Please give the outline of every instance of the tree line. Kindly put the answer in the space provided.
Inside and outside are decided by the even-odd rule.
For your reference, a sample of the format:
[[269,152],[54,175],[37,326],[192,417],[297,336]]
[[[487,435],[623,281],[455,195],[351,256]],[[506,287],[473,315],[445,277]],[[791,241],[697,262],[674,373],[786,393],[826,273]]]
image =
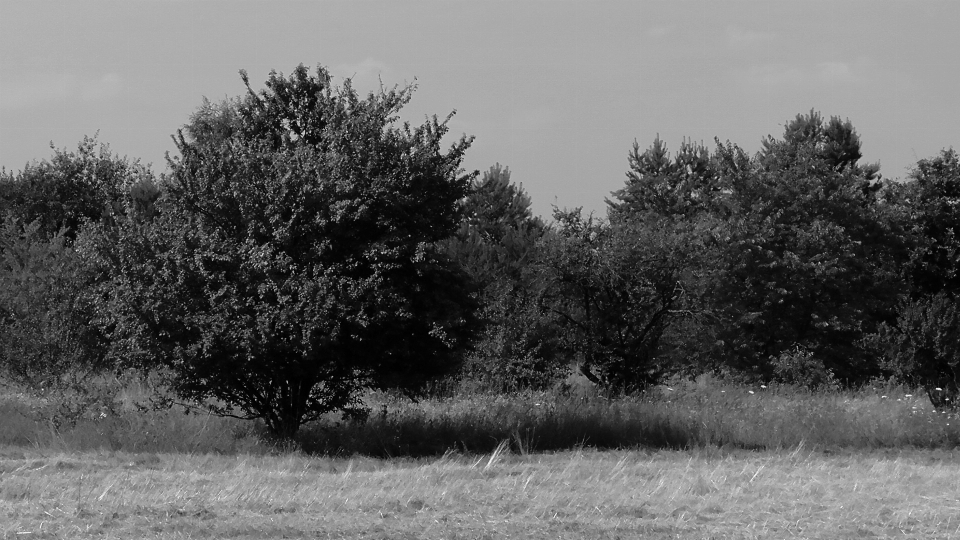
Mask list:
[[753,383],[779,382],[816,388],[857,386],[883,376],[926,387],[936,405],[949,405],[958,393],[960,350],[960,159],[952,149],[918,162],[906,182],[883,180],[877,164],[862,164],[861,139],[849,121],[811,111],[788,122],[781,137],[766,137],[756,156],[718,138],[712,148],[684,140],[673,154],[659,137],[645,150],[633,143],[624,186],[610,195],[606,216],[556,208],[549,222],[532,214],[530,197],[500,163],[481,174],[460,167],[473,138],[464,136],[443,148],[449,116],[414,126],[397,120],[415,87],[394,87],[361,97],[347,81],[337,87],[327,69],[300,66],[287,77],[273,72],[258,92],[240,72],[247,93],[215,103],[205,100],[174,137],[178,155],[168,156],[168,171],[158,176],[137,161],[119,157],[92,137],[82,140],[76,151],[55,150],[52,158],[0,174],[0,365],[3,379],[40,391],[67,387],[82,393],[91,376],[131,371],[161,378],[171,398],[194,403],[220,414],[260,419],[277,438],[293,438],[302,425],[332,412],[363,418],[366,389],[398,389],[414,396],[438,377],[500,391],[555,387],[575,369],[609,392],[639,392],[672,377],[716,373]]

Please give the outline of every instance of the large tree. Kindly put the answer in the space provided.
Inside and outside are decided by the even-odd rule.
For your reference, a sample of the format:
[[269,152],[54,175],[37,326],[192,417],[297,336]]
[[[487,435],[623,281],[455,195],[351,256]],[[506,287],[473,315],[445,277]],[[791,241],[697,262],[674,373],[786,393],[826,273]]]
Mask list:
[[860,139],[850,122],[833,117],[826,121],[814,111],[787,122],[782,138],[767,137],[759,154],[752,158],[733,144],[719,144],[712,156],[703,148],[686,142],[672,159],[659,138],[642,154],[635,144],[626,186],[613,194],[618,201],[611,203],[612,217],[654,215],[673,223],[686,223],[708,237],[700,266],[687,269],[699,275],[700,290],[705,292],[692,311],[702,314],[700,330],[690,335],[709,336],[692,349],[699,355],[719,358],[731,368],[763,378],[803,379],[802,374],[781,372],[790,368],[783,355],[799,354],[820,363],[820,372],[830,372],[852,384],[879,374],[880,366],[861,340],[885,321],[892,321],[901,284],[899,267],[907,255],[905,237],[893,206],[883,203],[877,165],[861,163]]
[[835,117],[826,122],[814,111],[787,123],[782,139],[767,138],[752,166],[745,168],[731,159],[721,159],[722,175],[730,177],[733,214],[728,222],[723,278],[713,303],[725,315],[721,337],[728,360],[738,367],[766,378],[776,375],[773,361],[789,350],[807,351],[843,381],[854,384],[880,374],[878,361],[860,341],[881,323],[891,319],[901,286],[898,267],[906,254],[903,236],[880,201],[877,166],[856,163],[861,156],[859,138],[850,123]]
[[282,439],[295,436],[301,425],[332,411],[363,414],[360,391],[370,387],[416,388],[424,379],[454,369],[472,333],[473,308],[464,276],[436,246],[456,230],[472,175],[463,175],[459,166],[472,139],[462,137],[444,152],[440,147],[448,126],[434,117],[418,127],[396,123],[399,110],[411,100],[413,86],[384,90],[361,99],[348,81],[336,88],[327,69],[319,66],[313,74],[301,64],[287,78],[272,71],[263,90],[254,91],[243,71],[246,95],[215,104],[205,103],[175,139],[180,156],[171,159],[158,215],[148,220],[131,219],[89,237],[90,250],[98,254],[115,280],[104,291],[104,325],[112,329],[124,355],[146,367],[164,366],[176,394],[224,414],[262,419],[272,434]]

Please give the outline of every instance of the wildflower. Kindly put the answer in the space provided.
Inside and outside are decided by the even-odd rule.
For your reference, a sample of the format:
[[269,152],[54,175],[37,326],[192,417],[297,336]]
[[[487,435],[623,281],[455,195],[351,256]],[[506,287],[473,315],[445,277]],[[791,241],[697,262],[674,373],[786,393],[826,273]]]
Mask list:
[[905,397],[907,398],[911,398],[912,396],[912,394],[906,394]]
[[760,387],[761,389],[765,389],[768,388],[764,385],[761,385]]
[[748,393],[752,395],[753,393],[754,395],[754,391],[750,390],[752,391],[748,391]]
[[937,388],[936,386],[935,391],[942,391],[942,388],[938,387]]
[[882,395],[881,398],[882,399],[886,399],[887,397],[886,395]]

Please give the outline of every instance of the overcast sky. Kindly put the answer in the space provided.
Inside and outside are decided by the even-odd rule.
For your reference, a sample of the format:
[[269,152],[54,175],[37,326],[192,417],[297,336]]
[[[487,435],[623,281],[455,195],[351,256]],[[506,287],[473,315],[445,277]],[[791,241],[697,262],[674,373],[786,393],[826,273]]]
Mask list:
[[18,171],[30,160],[51,157],[50,143],[72,149],[83,136],[95,133],[117,153],[152,163],[155,173],[166,170],[165,152],[175,150],[170,137],[206,96],[214,100],[244,92],[238,71],[245,68],[258,89],[272,69],[288,74],[298,64],[327,66],[338,77],[351,77],[364,93],[379,85],[417,81],[420,89],[402,115],[415,123],[432,114],[442,117],[456,109],[450,132],[477,136],[464,166],[482,171],[499,161],[532,196],[536,214],[549,215],[551,205],[603,211],[605,197],[623,185],[628,153],[635,138],[646,148],[658,132],[673,151],[685,137],[711,144],[715,136],[755,152],[765,134],[781,135],[785,120],[812,109],[850,119],[860,134],[866,160],[879,161],[885,178],[904,177],[912,163],[952,146],[960,149],[960,2],[954,1],[664,1],[310,1],[181,1],[59,2],[0,0],[0,165]]

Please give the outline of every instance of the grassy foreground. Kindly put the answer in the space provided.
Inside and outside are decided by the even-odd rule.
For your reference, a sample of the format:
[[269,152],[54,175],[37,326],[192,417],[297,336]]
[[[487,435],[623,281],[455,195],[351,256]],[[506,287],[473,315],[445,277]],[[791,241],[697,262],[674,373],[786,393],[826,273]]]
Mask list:
[[707,449],[688,451],[579,451],[521,456],[500,449],[490,454],[471,457],[453,454],[424,460],[355,458],[351,459],[312,458],[297,454],[270,457],[98,452],[62,454],[6,450],[0,460],[0,538],[362,538],[374,539],[623,538],[960,538],[960,460],[951,453],[933,450],[827,454],[800,449],[779,452]]
[[380,394],[368,396],[374,412],[366,423],[338,423],[336,417],[305,428],[299,451],[280,452],[264,441],[258,424],[175,410],[141,412],[132,405],[143,389],[129,388],[116,407],[92,411],[72,425],[45,421],[43,403],[13,393],[0,397],[0,538],[414,538],[435,539],[558,538],[960,538],[960,455],[954,455],[960,439],[957,416],[935,412],[926,398],[901,387],[877,387],[855,392],[812,393],[786,388],[744,388],[703,379],[666,386],[642,396],[612,400],[582,389],[508,396],[463,393],[414,403]]

